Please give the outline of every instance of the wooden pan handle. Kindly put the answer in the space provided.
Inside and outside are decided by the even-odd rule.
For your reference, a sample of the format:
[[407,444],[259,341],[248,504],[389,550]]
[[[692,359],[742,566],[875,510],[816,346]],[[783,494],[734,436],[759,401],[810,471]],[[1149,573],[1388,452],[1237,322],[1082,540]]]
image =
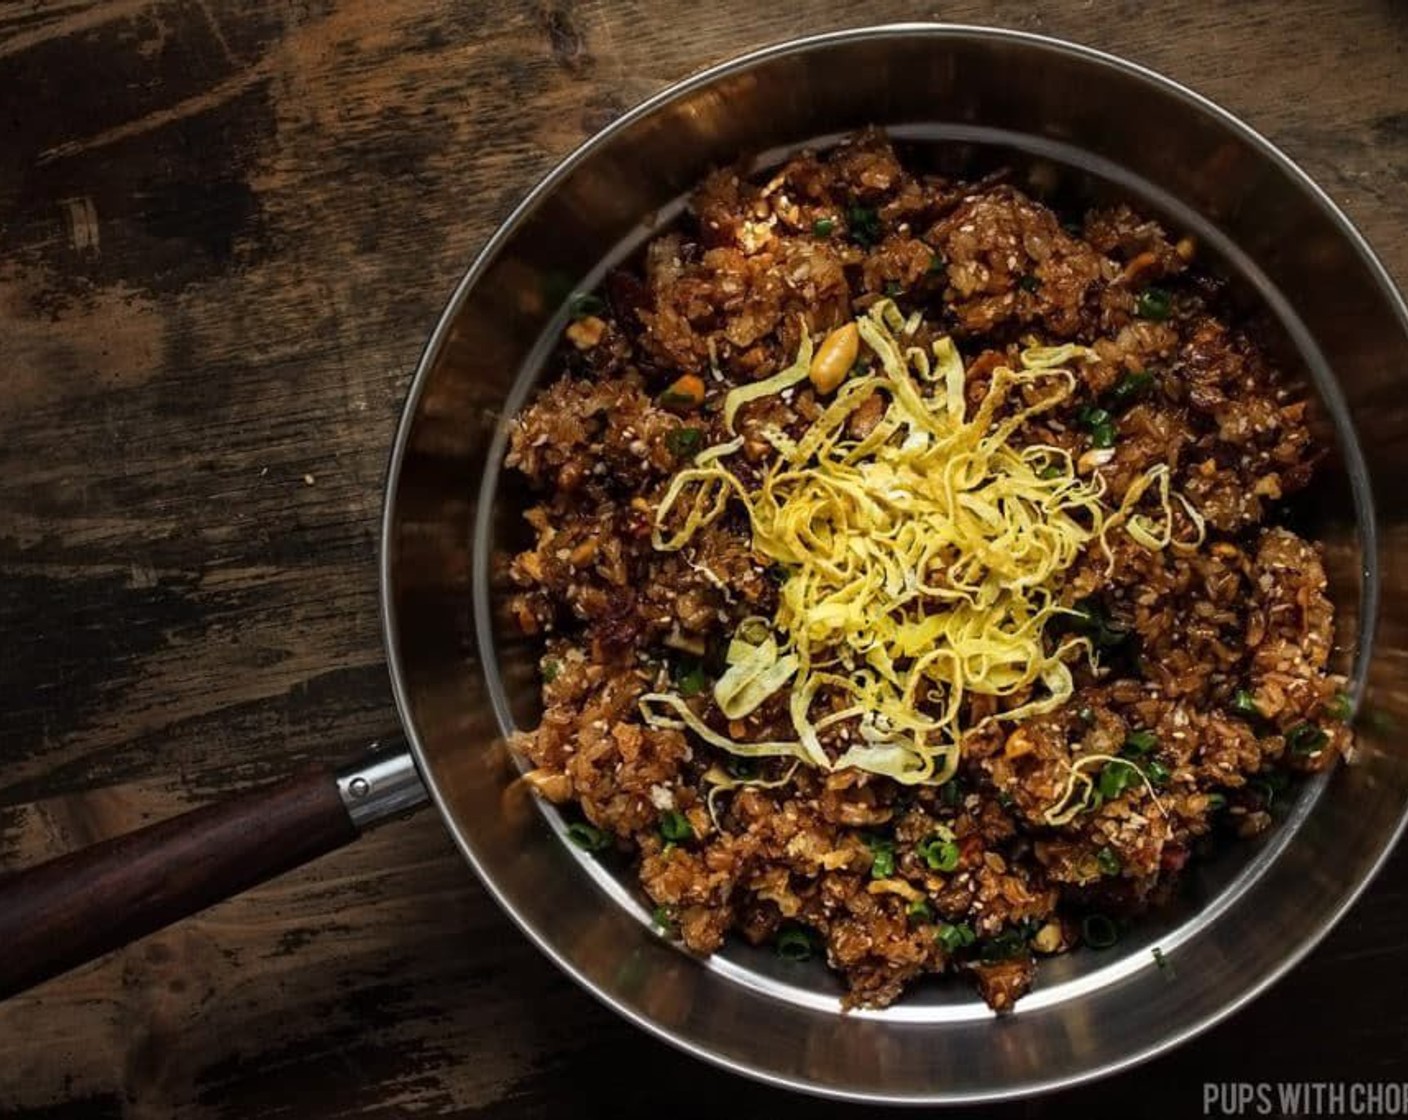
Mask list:
[[[352,842],[371,820],[362,809],[376,801],[375,775],[387,756],[381,754],[339,774],[323,769],[306,771],[274,785],[247,792],[0,879],[0,1000]],[[420,801],[405,796],[405,780],[397,809],[411,808]],[[408,769],[416,788],[420,788],[407,754],[402,773]]]

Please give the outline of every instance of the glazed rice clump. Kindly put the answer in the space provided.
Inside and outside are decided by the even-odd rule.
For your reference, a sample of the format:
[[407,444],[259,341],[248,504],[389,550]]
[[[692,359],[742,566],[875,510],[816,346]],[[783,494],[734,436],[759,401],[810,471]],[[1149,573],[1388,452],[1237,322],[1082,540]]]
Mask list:
[[[1122,206],[1062,217],[998,177],[969,183],[909,169],[883,134],[867,131],[826,155],[800,154],[767,179],[721,169],[697,188],[688,215],[576,309],[545,386],[513,423],[508,463],[532,486],[531,546],[512,558],[509,623],[542,645],[542,721],[513,741],[537,793],[568,811],[578,843],[632,860],[663,932],[705,955],[733,934],[796,959],[818,955],[845,980],[848,1005],[885,1006],[924,973],[965,973],[995,1010],[1006,1010],[1032,986],[1038,957],[1107,943],[1171,893],[1186,865],[1217,839],[1253,836],[1271,826],[1270,807],[1294,776],[1330,767],[1352,747],[1345,683],[1330,670],[1334,621],[1320,548],[1280,523],[1285,500],[1307,487],[1322,454],[1307,424],[1308,394],[1221,312],[1218,282],[1198,270],[1196,246]],[[1042,593],[1050,599],[1033,657],[1065,666],[1070,686],[1052,698],[1047,674],[1000,689],[946,687],[940,670],[909,700],[917,726],[951,702],[951,738],[931,772],[883,772],[837,762],[891,726],[845,705],[868,651],[844,652],[810,699],[815,752],[749,753],[758,744],[797,742],[796,675],[755,688],[745,705],[720,686],[739,657],[775,638],[773,665],[785,660],[799,568],[778,561],[749,502],[778,472],[789,447],[829,424],[827,410],[883,365],[870,330],[850,351],[849,324],[888,323],[911,351],[962,356],[949,412],[973,417],[996,391],[991,421],[1035,476],[1098,495],[1088,513],[1113,531],[1088,534]],[[739,489],[671,548],[685,508],[676,479],[716,450]],[[886,396],[857,394],[833,434],[847,448],[886,434]],[[1034,351],[1057,354],[1070,383],[1056,395],[1031,382],[1004,388]],[[1121,503],[1144,501],[1163,484],[1166,541],[1121,525]],[[913,599],[911,610],[947,610],[941,585]],[[797,376],[775,392],[765,383],[792,369]],[[925,388],[936,415],[943,385]]]

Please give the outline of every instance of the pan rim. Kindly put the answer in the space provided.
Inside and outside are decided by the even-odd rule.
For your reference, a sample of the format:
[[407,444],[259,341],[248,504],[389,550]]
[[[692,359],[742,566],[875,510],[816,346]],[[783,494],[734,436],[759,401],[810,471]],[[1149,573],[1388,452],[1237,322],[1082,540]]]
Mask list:
[[[1172,1049],[1229,1017],[1268,989],[1296,965],[1328,934],[1376,877],[1408,825],[1407,805],[1369,869],[1311,934],[1246,989],[1154,1043],[1072,1073],[982,1091],[894,1093],[820,1084],[733,1059],[654,1021],[607,994],[518,914],[470,849],[436,780],[414,722],[401,651],[393,588],[391,541],[403,461],[424,387],[461,307],[497,254],[539,204],[595,150],[617,134],[675,100],[726,77],[774,59],[846,42],[903,37],[996,40],[1032,46],[1118,71],[1161,89],[1247,142],[1303,190],[1349,244],[1394,313],[1401,329],[1408,333],[1408,309],[1389,274],[1357,228],[1320,187],[1274,144],[1218,104],[1154,70],[1093,48],[1046,35],[966,24],[907,22],[848,29],[786,40],[741,54],[687,76],[645,100],[575,148],[535,185],[491,236],[455,288],[423,350],[404,403],[388,465],[378,561],[383,634],[393,695],[407,738],[428,791],[461,852],[492,897],[540,951],[593,996],[632,1023],[678,1049],[730,1071],[767,1084],[831,1099],[902,1105],[971,1104],[1023,1098],[1084,1084],[1132,1067]],[[1371,642],[1379,604],[1366,601],[1363,642]],[[1364,551],[1374,547],[1371,519]]]

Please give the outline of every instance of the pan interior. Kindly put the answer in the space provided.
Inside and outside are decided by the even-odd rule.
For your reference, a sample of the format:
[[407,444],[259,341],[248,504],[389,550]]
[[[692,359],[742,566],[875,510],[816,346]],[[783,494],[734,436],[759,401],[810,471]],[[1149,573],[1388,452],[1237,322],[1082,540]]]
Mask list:
[[[1360,696],[1369,662],[1379,592],[1373,520],[1365,465],[1332,370],[1290,304],[1254,263],[1213,224],[1153,184],[1108,161],[1048,138],[971,125],[914,123],[886,129],[918,159],[935,161],[949,171],[979,174],[997,167],[1011,168],[1015,183],[1061,210],[1078,210],[1092,203],[1123,200],[1163,221],[1169,230],[1195,235],[1203,251],[1203,265],[1226,277],[1234,302],[1261,327],[1274,359],[1315,386],[1321,436],[1333,449],[1311,490],[1298,498],[1290,513],[1301,531],[1324,543],[1331,595],[1337,609],[1336,670],[1350,675],[1354,696]],[[529,541],[521,513],[532,500],[518,477],[502,469],[509,423],[538,387],[568,316],[566,300],[521,367],[506,402],[482,478],[471,543],[473,613],[478,652],[499,732],[504,736],[537,723],[537,645],[522,639],[501,609],[510,591],[503,562]],[[1212,923],[1258,880],[1304,824],[1330,778],[1322,775],[1302,785],[1293,798],[1273,809],[1277,826],[1255,841],[1234,843],[1194,868],[1174,904],[1138,922],[1118,946],[1103,952],[1084,950],[1041,962],[1035,990],[1018,1005],[1018,1014],[1078,998],[1142,969],[1156,968],[1155,947],[1166,953]],[[818,962],[799,967],[736,939],[698,966],[776,998],[809,1008],[839,1011],[840,983]],[[891,1008],[850,1015],[929,1023],[988,1018],[992,1014],[965,982],[936,978],[920,984]],[[592,857],[573,850],[574,857],[601,890],[602,904],[622,907],[648,928],[651,910],[626,863]],[[576,287],[584,292],[676,218],[686,201],[679,197],[631,232]],[[759,171],[780,162],[799,147],[827,148],[842,138],[831,134],[757,156]],[[563,816],[546,802],[535,802],[545,821],[567,846]]]

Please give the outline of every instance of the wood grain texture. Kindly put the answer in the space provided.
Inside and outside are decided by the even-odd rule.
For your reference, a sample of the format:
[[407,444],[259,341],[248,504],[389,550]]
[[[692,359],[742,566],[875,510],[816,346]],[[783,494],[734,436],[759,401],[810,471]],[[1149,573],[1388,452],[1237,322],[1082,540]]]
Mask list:
[[[744,2],[513,0],[54,0],[0,4],[0,869],[18,867],[309,765],[330,763],[393,726],[376,610],[375,529],[387,450],[415,358],[453,283],[511,204],[576,143],[642,97],[713,60],[800,32],[905,18],[982,22],[1069,37],[1149,65],[1201,90],[1262,130],[1303,165],[1364,230],[1400,283],[1408,279],[1408,7],[1394,0],[1217,0],[1196,4],[1042,0]],[[26,1117],[299,1117],[659,1115],[660,1105],[622,1085],[688,1086],[671,1115],[859,1115],[757,1087],[683,1058],[616,1019],[556,973],[494,907],[429,814],[419,816],[0,1007],[0,1111]],[[1404,1078],[1408,1014],[1393,982],[1408,967],[1408,858],[1397,856],[1341,928],[1268,996],[1174,1055],[1092,1089],[991,1112],[1002,1116],[1198,1114],[1202,1080]]]
[[103,955],[352,842],[358,834],[341,798],[332,770],[312,768],[281,781],[246,791],[0,878],[0,999],[4,999]]

